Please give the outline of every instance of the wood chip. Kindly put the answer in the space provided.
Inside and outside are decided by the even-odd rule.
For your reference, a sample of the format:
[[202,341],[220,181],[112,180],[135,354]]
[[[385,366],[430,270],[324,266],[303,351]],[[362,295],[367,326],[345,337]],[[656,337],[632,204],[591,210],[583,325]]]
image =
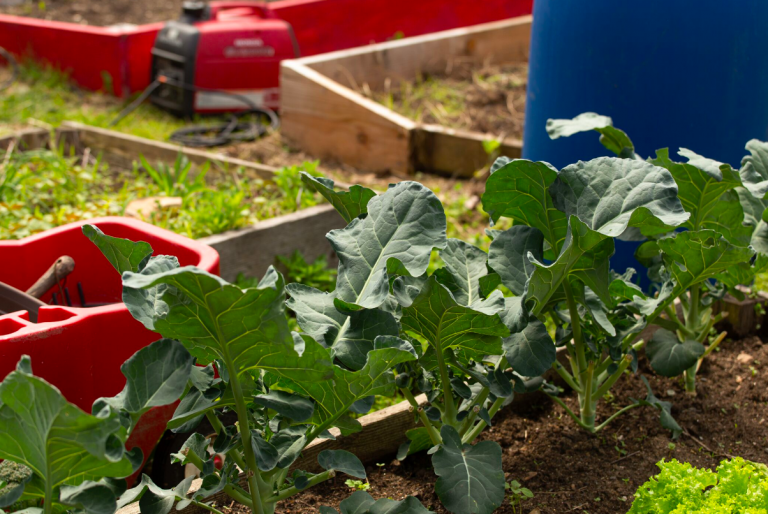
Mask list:
[[738,363],[743,364],[747,364],[751,363],[754,359],[755,358],[751,355],[743,352],[741,352],[737,357],[736,359]]
[[168,209],[181,207],[183,200],[179,197],[160,197],[156,196],[152,197],[143,198],[131,201],[126,208],[124,214],[125,216],[140,219],[147,219],[155,212]]

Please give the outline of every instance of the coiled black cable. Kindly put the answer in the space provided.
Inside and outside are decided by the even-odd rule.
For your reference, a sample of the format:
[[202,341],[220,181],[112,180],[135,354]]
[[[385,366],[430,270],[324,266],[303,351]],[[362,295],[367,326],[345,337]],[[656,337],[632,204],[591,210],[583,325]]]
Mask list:
[[[167,77],[161,76],[150,84],[140,96],[119,113],[117,117],[109,124],[110,127],[115,125],[134,110],[160,85],[165,84],[196,92],[206,92],[219,95],[233,97],[249,107],[247,110],[231,113],[229,122],[211,125],[196,125],[183,128],[172,133],[169,139],[185,146],[205,148],[228,145],[237,142],[252,141],[263,136],[270,130],[274,131],[279,128],[279,119],[274,110],[256,105],[248,98],[239,94],[221,90],[207,88],[181,83]],[[256,120],[240,121],[244,116],[255,116]]]
[[11,70],[11,76],[0,84],[0,90],[4,90],[10,87],[17,80],[19,73],[19,67],[18,62],[14,56],[4,48],[0,47],[0,56],[6,59]]

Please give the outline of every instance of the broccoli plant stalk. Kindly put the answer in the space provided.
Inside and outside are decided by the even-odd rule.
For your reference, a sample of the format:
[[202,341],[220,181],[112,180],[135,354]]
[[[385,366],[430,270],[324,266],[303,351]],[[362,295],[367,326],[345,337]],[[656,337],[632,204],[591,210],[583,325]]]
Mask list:
[[[725,338],[726,332],[719,333],[708,346],[704,345],[716,324],[725,319],[726,313],[714,314],[712,304],[727,292],[740,299],[744,294],[736,286],[750,284],[757,273],[765,270],[768,263],[768,226],[765,221],[768,187],[768,143],[751,140],[745,147],[751,153],[742,159],[742,168],[737,170],[726,164],[712,160],[682,148],[677,153],[688,162],[671,161],[668,149],[660,149],[648,162],[668,170],[678,187],[678,197],[689,217],[681,226],[683,232],[657,227],[645,233],[648,238],[637,250],[636,259],[649,268],[649,277],[659,291],[655,298],[638,297],[633,303],[637,313],[645,315],[648,323],[661,326],[645,349],[652,367],[658,373],[666,377],[682,376],[685,390],[689,394],[696,393],[696,375],[703,361]],[[604,146],[626,160],[636,162],[640,160],[629,137],[622,131],[613,127],[610,118],[592,113],[585,113],[571,120],[550,120],[546,126],[552,139],[588,130],[597,131]],[[683,308],[683,321],[679,319],[673,304],[678,300]]]

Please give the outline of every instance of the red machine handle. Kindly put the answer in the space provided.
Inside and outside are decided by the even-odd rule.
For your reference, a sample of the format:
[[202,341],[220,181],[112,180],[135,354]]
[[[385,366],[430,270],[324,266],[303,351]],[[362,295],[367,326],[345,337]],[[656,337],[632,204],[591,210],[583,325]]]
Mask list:
[[277,18],[274,12],[270,9],[266,3],[250,1],[244,0],[246,1],[230,1],[210,2],[210,13],[211,19],[218,19],[219,14],[225,11],[236,9],[241,9],[245,11],[250,11],[250,14],[259,16],[263,18]]

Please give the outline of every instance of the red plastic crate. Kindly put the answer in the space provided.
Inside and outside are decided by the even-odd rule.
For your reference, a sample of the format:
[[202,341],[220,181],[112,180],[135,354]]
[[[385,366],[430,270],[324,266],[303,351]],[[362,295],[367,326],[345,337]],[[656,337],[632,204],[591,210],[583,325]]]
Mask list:
[[[70,224],[17,241],[0,241],[0,262],[8,263],[0,269],[0,280],[24,291],[61,255],[68,255],[75,260],[75,270],[66,279],[74,307],[46,306],[39,308],[38,323],[30,322],[26,310],[0,316],[0,380],[13,370],[22,355],[30,355],[33,372],[59,388],[66,399],[89,413],[96,398],[113,396],[121,391],[126,381],[120,370],[121,364],[137,351],[160,337],[135,320],[121,301],[122,288],[120,276],[98,249],[81,231],[83,224],[95,224],[107,235],[149,242],[157,254],[177,255],[181,266],[194,265],[211,273],[219,275],[219,255],[213,248],[141,221],[119,217],[105,217]],[[151,410],[143,416],[126,445],[129,449],[138,446],[143,450],[145,461],[162,435],[176,405],[172,405]],[[108,305],[80,308],[76,282],[82,283],[86,303],[108,303]],[[50,292],[41,299],[47,303],[51,296]]]

